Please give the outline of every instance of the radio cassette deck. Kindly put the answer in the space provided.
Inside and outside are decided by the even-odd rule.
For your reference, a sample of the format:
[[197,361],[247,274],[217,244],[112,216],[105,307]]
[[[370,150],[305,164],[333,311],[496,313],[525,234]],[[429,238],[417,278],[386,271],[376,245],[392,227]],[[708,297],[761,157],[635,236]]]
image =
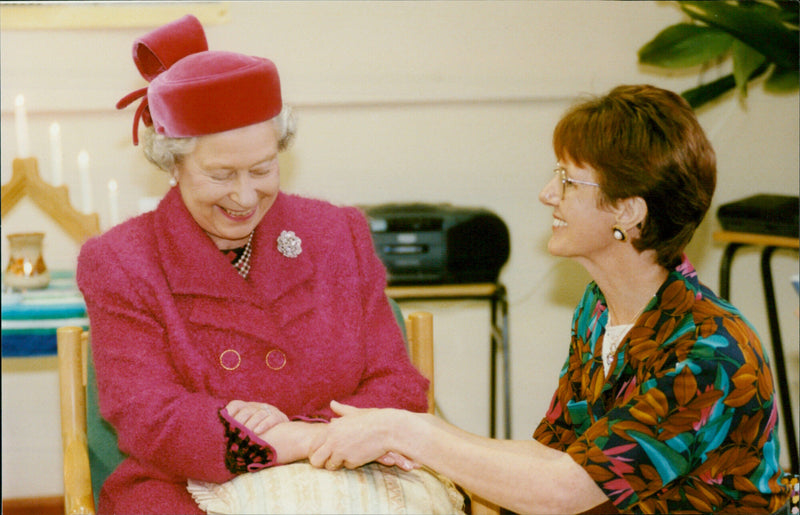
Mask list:
[[363,207],[369,221],[376,252],[386,267],[389,284],[431,284],[497,282],[501,268],[507,262],[510,252],[509,232],[505,224],[497,215],[486,209],[453,206],[449,204],[415,204],[387,204]]

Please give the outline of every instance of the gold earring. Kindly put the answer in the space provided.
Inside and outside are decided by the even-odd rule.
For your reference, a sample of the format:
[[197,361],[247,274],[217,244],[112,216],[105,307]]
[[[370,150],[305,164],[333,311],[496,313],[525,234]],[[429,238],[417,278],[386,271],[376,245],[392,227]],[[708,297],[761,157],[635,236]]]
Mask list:
[[625,230],[620,226],[615,224],[612,228],[613,235],[615,239],[621,242],[625,242],[627,240],[628,236]]

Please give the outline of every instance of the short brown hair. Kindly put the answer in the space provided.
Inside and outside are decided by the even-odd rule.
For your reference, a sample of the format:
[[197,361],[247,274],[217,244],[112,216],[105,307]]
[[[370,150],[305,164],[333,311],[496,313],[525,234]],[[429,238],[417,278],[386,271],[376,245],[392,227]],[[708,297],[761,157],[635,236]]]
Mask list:
[[712,147],[688,103],[680,96],[670,91],[648,85],[617,86],[605,96],[593,98],[570,108],[555,128],[553,140],[554,151],[558,159],[568,159],[580,166],[589,165],[598,172],[602,204],[613,205],[619,200],[639,196],[646,201],[648,212],[639,237],[631,242],[637,250],[655,249],[658,263],[669,269],[680,263],[682,253],[709,208],[716,183],[716,158]]

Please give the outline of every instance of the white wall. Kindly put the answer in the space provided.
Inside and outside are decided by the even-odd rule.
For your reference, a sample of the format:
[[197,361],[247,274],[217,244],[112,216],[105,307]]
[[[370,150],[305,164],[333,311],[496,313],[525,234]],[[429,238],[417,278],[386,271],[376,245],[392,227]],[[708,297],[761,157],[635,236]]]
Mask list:
[[[571,312],[589,278],[577,264],[548,256],[545,246],[550,230],[551,213],[535,197],[552,170],[551,130],[562,113],[580,93],[603,93],[616,84],[647,82],[679,91],[693,86],[697,78],[683,74],[670,77],[640,68],[635,52],[661,29],[683,18],[671,2],[543,1],[516,2],[234,2],[227,4],[230,22],[206,27],[210,47],[272,57],[281,72],[285,101],[296,107],[300,121],[297,143],[281,159],[284,189],[348,204],[425,201],[487,207],[502,216],[511,231],[512,257],[501,274],[510,296],[513,438],[528,438],[547,407],[566,351]],[[121,96],[144,85],[129,56],[132,40],[150,28],[123,29],[3,31],[0,35],[1,88],[2,182],[8,181],[15,149],[13,103],[16,93],[26,94],[32,147],[44,176],[49,178],[48,125],[59,120],[64,135],[65,179],[75,202],[80,202],[74,155],[83,148],[91,154],[95,204],[105,228],[109,222],[105,186],[112,177],[120,184],[122,215],[134,215],[141,196],[162,195],[167,182],[129,142],[133,108],[117,113],[112,107]],[[699,116],[718,153],[719,179],[713,207],[688,250],[704,281],[715,290],[722,247],[710,238],[719,227],[714,214],[720,204],[758,192],[798,194],[798,95],[770,96],[755,86],[743,105],[730,97],[702,111]],[[482,302],[404,303],[404,311],[424,307],[436,315],[437,398],[444,414],[455,424],[484,435],[488,429],[488,310]],[[58,480],[40,481],[41,464],[54,459],[16,461],[9,454],[15,442],[24,441],[22,414],[8,409],[7,387],[23,373],[3,362],[3,497],[59,492]],[[798,270],[797,253],[780,251],[773,262],[786,353],[793,376],[792,391],[797,394],[798,343],[797,298],[787,279]],[[733,266],[732,298],[768,341],[768,332],[756,252],[743,250]],[[51,268],[73,268],[78,249],[30,204],[22,204],[3,220],[2,232],[41,228],[47,231],[45,258]],[[28,386],[42,396],[53,396],[53,381],[34,380]],[[43,359],[41,367],[55,375],[53,363]]]

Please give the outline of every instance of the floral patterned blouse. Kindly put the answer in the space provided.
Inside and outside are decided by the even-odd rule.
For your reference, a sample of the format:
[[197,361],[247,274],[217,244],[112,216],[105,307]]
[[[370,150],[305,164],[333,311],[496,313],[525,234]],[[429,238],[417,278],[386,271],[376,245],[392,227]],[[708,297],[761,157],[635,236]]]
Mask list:
[[779,464],[778,419],[776,398],[769,364],[755,331],[736,309],[699,282],[695,271],[685,256],[683,261],[670,275],[619,345],[616,361],[605,378],[601,352],[608,312],[603,295],[595,282],[590,283],[574,314],[569,353],[549,410],[532,436],[541,443],[569,454],[589,474],[620,511],[647,513],[773,513],[788,500],[788,481]]

